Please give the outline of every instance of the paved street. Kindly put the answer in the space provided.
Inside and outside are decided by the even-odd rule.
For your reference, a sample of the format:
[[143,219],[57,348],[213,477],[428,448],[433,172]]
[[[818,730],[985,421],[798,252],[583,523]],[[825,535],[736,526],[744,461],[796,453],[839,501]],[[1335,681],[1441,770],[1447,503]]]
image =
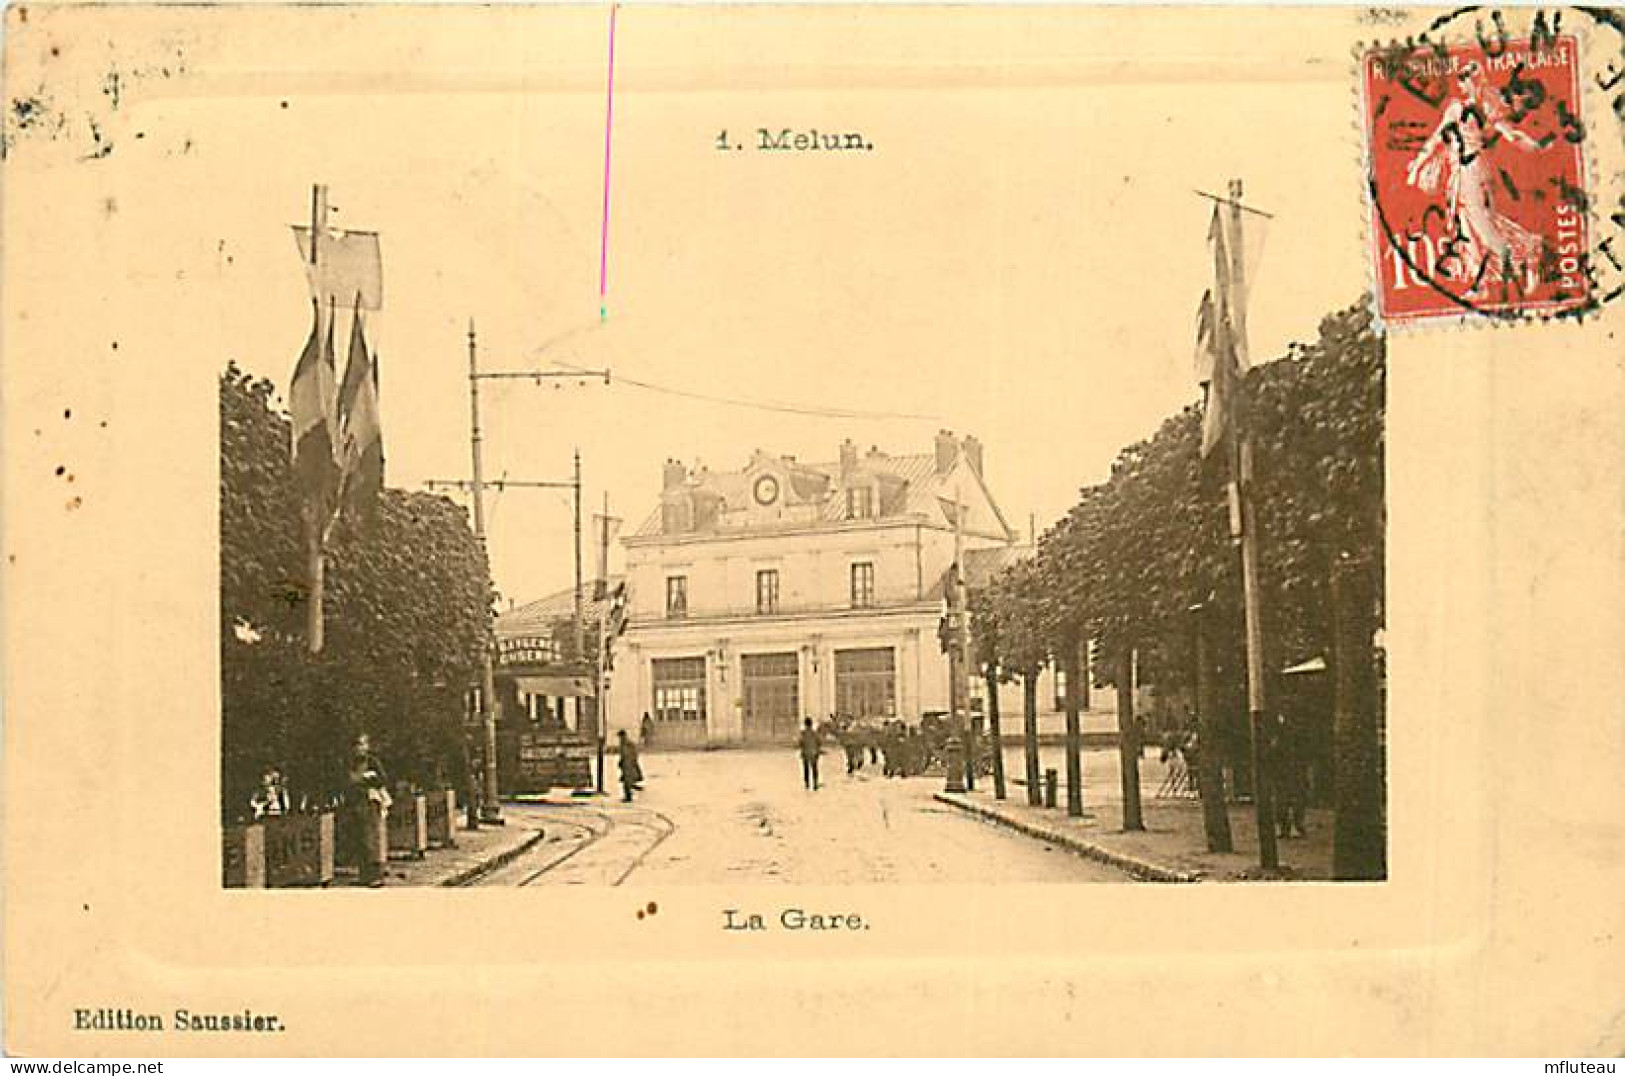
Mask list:
[[824,755],[824,787],[816,793],[803,790],[796,755],[787,750],[645,754],[646,791],[630,806],[605,798],[574,800],[558,794],[541,803],[511,803],[504,808],[514,823],[543,825],[547,838],[524,854],[480,880],[481,885],[617,885],[635,874],[639,881],[695,884],[771,880],[797,884],[985,882],[994,872],[1002,882],[1129,882],[1127,875],[1030,838],[983,823],[931,799],[942,778],[885,779],[869,768],[849,778],[838,754]]

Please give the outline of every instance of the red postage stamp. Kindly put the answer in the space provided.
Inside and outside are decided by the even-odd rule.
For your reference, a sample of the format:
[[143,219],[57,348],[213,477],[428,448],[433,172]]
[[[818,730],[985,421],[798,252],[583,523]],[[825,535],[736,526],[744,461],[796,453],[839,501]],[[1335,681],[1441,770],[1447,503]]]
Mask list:
[[1593,306],[1592,281],[1587,269],[1587,197],[1578,48],[1573,36],[1549,36],[1452,45],[1424,44],[1372,49],[1363,56],[1362,82],[1373,265],[1378,309],[1384,322],[1401,324],[1436,319],[1552,317],[1583,312]]

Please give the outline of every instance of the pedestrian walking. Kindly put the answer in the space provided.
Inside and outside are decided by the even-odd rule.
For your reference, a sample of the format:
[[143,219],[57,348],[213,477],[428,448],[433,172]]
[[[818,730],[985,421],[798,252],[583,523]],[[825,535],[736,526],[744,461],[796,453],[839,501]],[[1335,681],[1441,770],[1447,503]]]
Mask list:
[[655,725],[649,713],[645,711],[642,716],[640,726],[640,737],[642,746],[646,748],[650,746],[655,736]]
[[847,720],[841,725],[840,742],[845,755],[847,775],[852,776],[863,768],[865,757],[861,729],[853,722]]
[[819,775],[818,768],[821,749],[821,740],[818,732],[814,729],[812,719],[806,717],[799,737],[798,748],[802,764],[802,770],[805,788],[816,791],[819,787]]
[[623,792],[623,802],[633,802],[633,793],[642,790],[643,775],[638,755],[638,749],[624,729],[618,730],[619,771]]

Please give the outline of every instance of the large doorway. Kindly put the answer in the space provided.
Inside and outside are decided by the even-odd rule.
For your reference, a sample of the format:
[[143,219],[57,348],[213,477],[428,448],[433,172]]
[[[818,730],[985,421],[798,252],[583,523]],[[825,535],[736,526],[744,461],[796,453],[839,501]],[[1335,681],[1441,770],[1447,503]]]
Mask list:
[[896,683],[894,650],[890,648],[869,648],[835,651],[836,713],[844,717],[867,718],[872,717],[891,718],[896,716]]
[[742,656],[743,696],[743,733],[746,741],[756,743],[786,743],[795,740],[799,721],[799,661],[796,652]]
[[706,664],[704,656],[687,658],[657,659],[651,661],[653,738],[652,746],[698,746],[706,742]]

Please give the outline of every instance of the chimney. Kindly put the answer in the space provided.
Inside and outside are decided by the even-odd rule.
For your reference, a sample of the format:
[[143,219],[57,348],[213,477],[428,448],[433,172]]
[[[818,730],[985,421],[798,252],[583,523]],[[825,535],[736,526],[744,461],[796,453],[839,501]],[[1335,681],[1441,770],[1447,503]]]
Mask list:
[[983,447],[979,439],[973,436],[966,436],[962,441],[962,447],[970,466],[978,477],[983,477]]
[[935,465],[936,475],[947,475],[953,466],[958,454],[958,443],[950,430],[943,429],[938,431],[935,440]]
[[665,463],[663,471],[663,489],[668,491],[682,486],[688,478],[688,468],[678,460],[668,458]]
[[839,454],[841,479],[843,485],[849,484],[857,463],[857,447],[849,438],[844,440],[840,447]]

